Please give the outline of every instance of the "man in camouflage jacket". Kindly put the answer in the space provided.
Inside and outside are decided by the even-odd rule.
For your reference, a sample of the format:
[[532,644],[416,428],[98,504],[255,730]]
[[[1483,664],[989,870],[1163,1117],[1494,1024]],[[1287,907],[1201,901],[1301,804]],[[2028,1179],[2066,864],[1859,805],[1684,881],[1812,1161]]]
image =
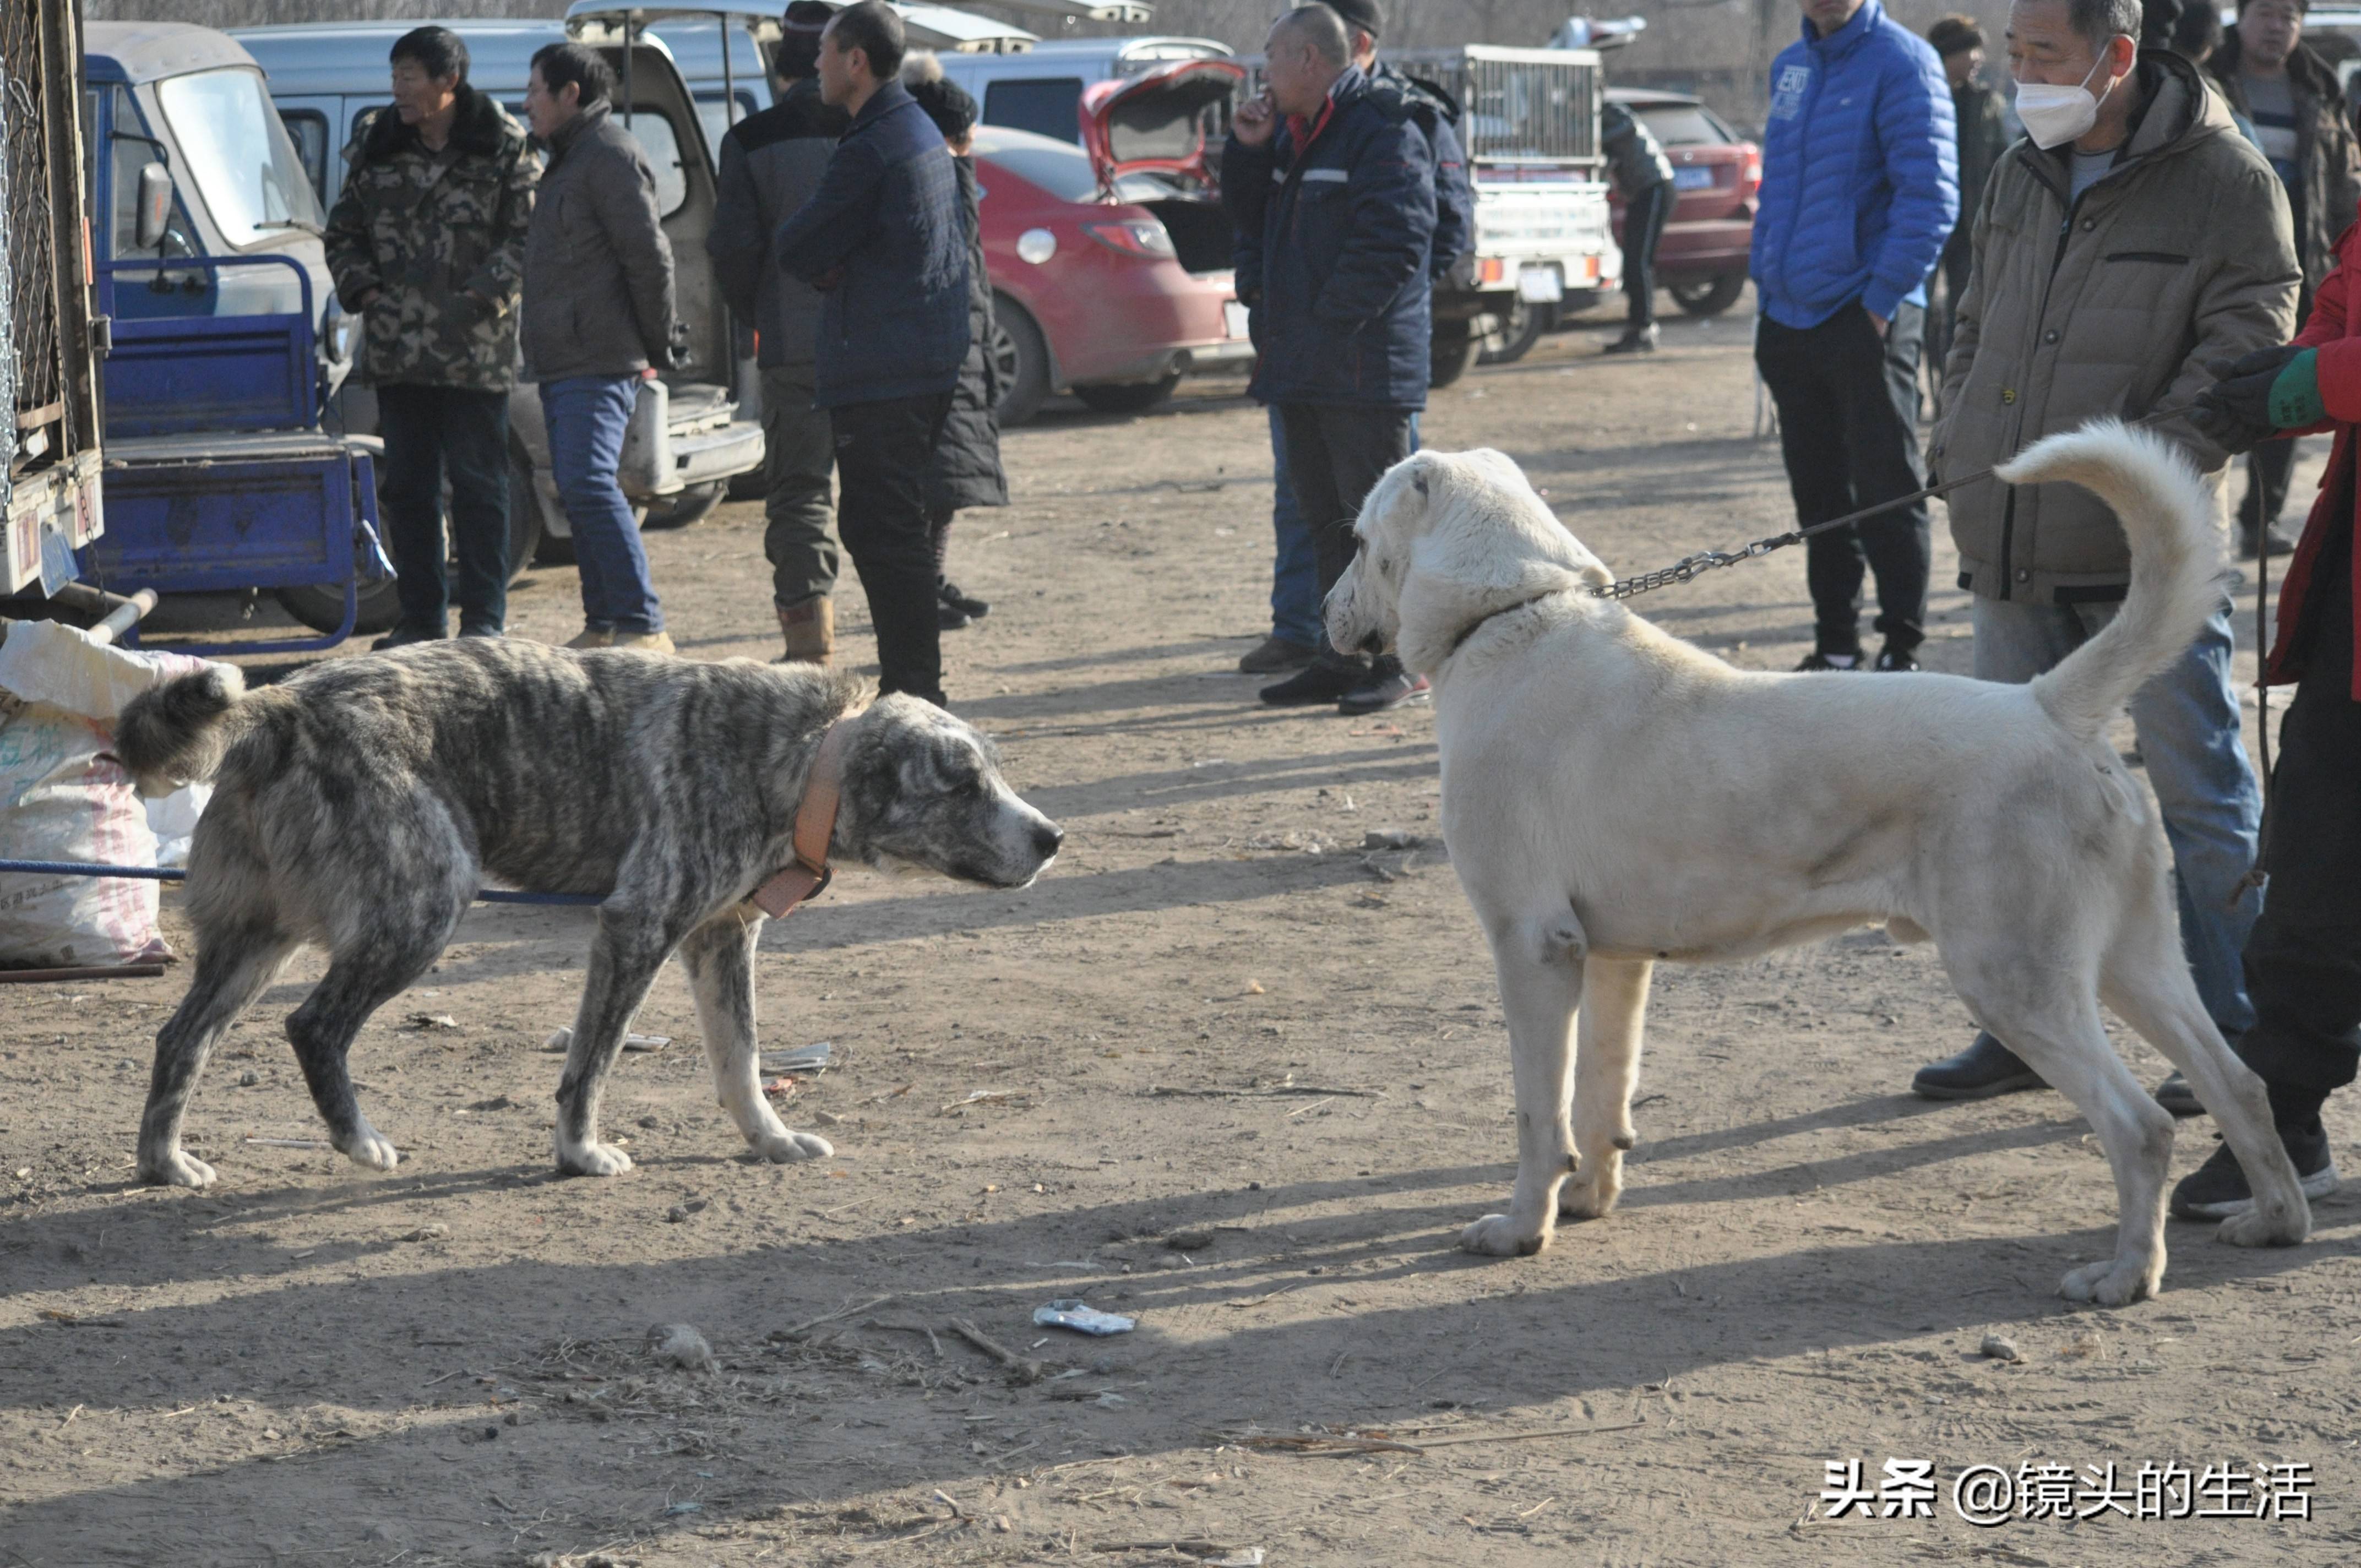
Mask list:
[[330,216],[325,247],[341,303],[363,317],[363,377],[377,389],[386,455],[380,473],[379,505],[399,575],[401,622],[379,647],[444,637],[448,598],[442,513],[447,475],[462,636],[501,634],[510,567],[508,400],[516,374],[524,240],[540,167],[522,128],[492,98],[467,86],[466,45],[447,29],[425,26],[403,36],[391,49],[393,105],[363,117],[346,151],[347,182]]

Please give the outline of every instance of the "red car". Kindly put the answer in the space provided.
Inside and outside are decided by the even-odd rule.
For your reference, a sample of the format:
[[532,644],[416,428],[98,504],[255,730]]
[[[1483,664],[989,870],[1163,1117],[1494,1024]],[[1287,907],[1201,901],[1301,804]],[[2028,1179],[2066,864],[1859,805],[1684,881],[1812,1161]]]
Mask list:
[[1104,411],[1140,411],[1167,399],[1183,374],[1248,362],[1254,352],[1233,284],[1230,222],[1220,203],[1215,162],[1243,69],[1225,60],[1174,60],[1126,81],[1095,83],[1082,96],[1082,147],[1002,126],[979,125],[974,132],[983,235],[996,313],[994,353],[1005,389],[998,411],[1004,427],[1023,423],[1055,391],[1071,390],[1088,406]]
[[[1661,144],[1674,167],[1677,197],[1673,214],[1660,240],[1656,258],[1657,277],[1685,312],[1702,316],[1725,311],[1739,299],[1747,282],[1752,225],[1762,173],[1762,153],[1691,95],[1649,89],[1610,89],[1608,97],[1629,107]],[[1619,245],[1622,240],[1624,204],[1619,193],[1613,201],[1613,222]]]

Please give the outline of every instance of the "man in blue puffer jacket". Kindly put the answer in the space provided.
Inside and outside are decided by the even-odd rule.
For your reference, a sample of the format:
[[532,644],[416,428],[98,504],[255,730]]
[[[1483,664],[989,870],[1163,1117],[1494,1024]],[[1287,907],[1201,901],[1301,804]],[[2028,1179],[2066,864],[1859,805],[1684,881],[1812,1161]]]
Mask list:
[[[1780,411],[1783,454],[1800,524],[1810,525],[1921,489],[1925,482],[1916,437],[1916,374],[1925,325],[1926,283],[1955,224],[1959,208],[1954,111],[1940,60],[1927,43],[1886,16],[1880,0],[1801,0],[1805,35],[1773,62],[1763,182],[1749,267],[1762,302],[1755,358]],[[1929,517],[1922,502],[1809,540],[1807,576],[1816,613],[1816,647],[1802,670],[1860,669],[1859,614],[1865,566],[1875,574],[1884,644],[1875,669],[1914,671],[1924,631],[1931,550]]]
[[897,80],[906,44],[902,19],[882,0],[861,0],[839,12],[823,32],[818,65],[823,99],[851,115],[812,196],[779,227],[772,247],[781,268],[821,291],[814,401],[829,414],[839,485],[839,533],[858,567],[877,635],[881,693],[901,692],[943,705],[936,568],[925,483],[970,344],[969,261],[956,173],[941,133]]
[[[1290,10],[1271,29],[1266,51],[1268,93],[1239,110],[1224,157],[1224,193],[1236,226],[1235,286],[1254,310],[1259,358],[1251,393],[1279,410],[1296,501],[1314,540],[1321,595],[1331,590],[1352,556],[1351,524],[1375,479],[1410,452],[1410,418],[1425,404],[1431,350],[1430,255],[1437,212],[1433,148],[1400,94],[1373,93],[1367,78],[1351,63],[1345,24],[1324,4]],[[1368,668],[1323,635],[1312,665],[1260,694],[1274,707],[1335,703],[1343,713],[1368,713],[1405,701],[1426,688],[1388,654]]]

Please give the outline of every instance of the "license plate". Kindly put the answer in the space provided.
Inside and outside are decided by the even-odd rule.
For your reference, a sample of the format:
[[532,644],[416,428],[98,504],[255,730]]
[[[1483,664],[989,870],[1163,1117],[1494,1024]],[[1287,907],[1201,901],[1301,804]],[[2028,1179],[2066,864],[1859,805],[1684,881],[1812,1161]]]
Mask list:
[[1224,305],[1225,334],[1231,339],[1242,339],[1249,336],[1248,308],[1235,301],[1227,301]]
[[1518,296],[1526,302],[1559,302],[1563,298],[1563,285],[1556,269],[1549,268],[1526,269],[1520,273],[1518,280]]
[[1715,182],[1713,170],[1709,167],[1681,167],[1675,170],[1675,188],[1680,191],[1710,189]]

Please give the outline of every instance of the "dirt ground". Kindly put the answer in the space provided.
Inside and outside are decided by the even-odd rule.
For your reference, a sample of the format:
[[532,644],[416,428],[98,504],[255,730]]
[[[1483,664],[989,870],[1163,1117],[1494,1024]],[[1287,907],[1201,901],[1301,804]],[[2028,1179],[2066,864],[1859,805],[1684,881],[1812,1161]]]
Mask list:
[[[1867,932],[1741,966],[1661,972],[1623,1207],[1525,1261],[1479,1261],[1454,1250],[1459,1226],[1500,1204],[1514,1159],[1505,1043],[1488,962],[1439,842],[1432,714],[1264,713],[1234,663],[1266,628],[1269,494],[1265,421],[1235,383],[1206,382],[1143,419],[1100,418],[1062,403],[1005,442],[1016,504],[961,520],[953,576],[994,609],[946,643],[954,706],[1000,739],[1013,779],[1071,832],[1054,872],[1018,895],[846,874],[828,897],[766,933],[759,978],[769,1047],[832,1042],[833,1066],[794,1086],[787,1121],[833,1139],[837,1158],[784,1168],[752,1164],[709,1091],[685,984],[668,970],[636,1025],[674,1043],[623,1059],[609,1106],[639,1166],[614,1181],[554,1179],[546,1132],[558,1063],[541,1042],[573,1015],[588,912],[478,906],[436,973],[371,1022],[353,1057],[369,1113],[405,1153],[391,1178],[364,1178],[321,1147],[280,1023],[319,969],[306,955],[213,1062],[191,1116],[192,1141],[224,1179],[203,1195],[128,1184],[150,1040],[185,977],[0,991],[0,1563],[2325,1563],[2360,1562],[2361,1195],[2326,1199],[2301,1249],[2239,1252],[2178,1223],[2165,1295],[2125,1311],[2070,1310],[2058,1278],[2112,1245],[2113,1187],[2087,1126],[2053,1093],[1956,1107],[1911,1099],[1908,1074],[1969,1037],[1932,955]],[[1604,318],[1435,396],[1427,443],[1505,448],[1610,564],[1638,569],[1785,526],[1776,446],[1755,441],[1745,314],[1672,323],[1653,360],[1599,360]],[[1963,1467],[2116,1464],[2125,1489],[2142,1465],[2312,1466],[2309,1519],[2037,1519],[1971,1527],[1950,1500]],[[649,540],[680,650],[700,659],[770,652],[757,507]],[[1798,550],[1644,601],[1659,622],[1746,666],[1785,668],[1805,652],[1809,616]],[[1935,1518],[1825,1518],[1828,1464],[1931,1461]],[[515,632],[560,641],[579,624],[571,572],[537,570],[512,598]],[[1966,612],[1939,526],[1933,665],[1967,668]],[[1137,1332],[1097,1341],[1031,1323],[1035,1308],[1069,1296],[1137,1319]],[[682,1371],[649,1354],[652,1325],[700,1330],[718,1365]],[[1050,1375],[1024,1383],[950,1329],[956,1319]],[[2203,1118],[2182,1125],[2176,1176],[2214,1146]],[[2359,1101],[2343,1096],[2329,1122],[2349,1169]],[[840,595],[854,663],[870,655],[862,598]],[[1416,851],[1364,851],[1372,830],[1425,836]]]

